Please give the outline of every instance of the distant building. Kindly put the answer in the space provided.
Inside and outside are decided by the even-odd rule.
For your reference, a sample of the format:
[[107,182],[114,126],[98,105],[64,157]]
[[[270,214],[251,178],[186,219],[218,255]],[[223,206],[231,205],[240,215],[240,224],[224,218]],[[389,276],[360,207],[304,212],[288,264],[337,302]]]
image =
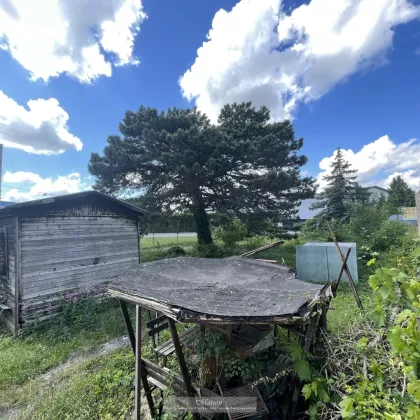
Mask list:
[[376,198],[378,199],[382,196],[386,198],[389,196],[389,192],[388,190],[381,187],[376,186],[372,186],[367,188],[371,194],[372,198]]

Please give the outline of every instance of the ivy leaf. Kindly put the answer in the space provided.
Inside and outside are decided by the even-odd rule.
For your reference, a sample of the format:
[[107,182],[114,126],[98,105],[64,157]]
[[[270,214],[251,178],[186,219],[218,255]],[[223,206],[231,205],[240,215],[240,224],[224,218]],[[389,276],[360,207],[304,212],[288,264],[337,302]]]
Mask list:
[[403,341],[401,336],[402,336],[403,329],[400,327],[393,327],[388,333],[387,338],[393,349],[396,353],[399,353],[404,346],[404,341]]
[[311,384],[311,385],[312,390],[317,398],[318,395],[318,386],[317,382],[313,381]]
[[310,384],[305,384],[303,388],[302,389],[302,393],[305,399],[306,400],[307,400],[311,397],[312,393],[312,389]]
[[378,287],[379,283],[379,279],[378,275],[375,274],[370,276],[368,282],[370,287],[374,290]]
[[296,361],[302,358],[303,354],[303,350],[301,346],[300,345],[296,343],[292,343],[290,346],[290,356],[292,360],[292,361]]
[[318,416],[317,410],[317,406],[316,404],[312,404],[309,409],[308,412],[309,415],[311,420],[316,419],[317,419],[317,414]]
[[407,418],[409,418],[412,420],[420,420],[420,408],[414,405],[410,405],[407,410]]
[[407,309],[406,309],[401,312],[400,312],[396,318],[396,323],[399,324],[400,324],[408,318],[412,316],[414,314],[411,310]]
[[309,380],[311,379],[311,375],[310,368],[308,361],[307,361],[303,359],[299,359],[294,363],[295,370],[299,377],[302,381]]
[[330,398],[328,393],[326,392],[324,388],[321,387],[319,391],[319,397],[321,401],[326,403],[330,402]]
[[372,259],[367,262],[367,266],[370,266],[376,263],[376,258],[374,258]]
[[419,401],[420,401],[420,380],[415,380],[414,382],[410,382],[407,387],[407,390],[410,395],[414,396],[415,399]]
[[373,319],[376,324],[381,327],[385,325],[385,311],[382,305],[377,305],[375,308],[375,309],[372,314]]
[[354,404],[354,399],[350,397],[344,397],[342,401],[339,404],[341,411],[342,418],[348,418],[351,416]]
[[410,255],[412,258],[416,258],[420,257],[420,247],[415,248],[413,251],[412,251]]

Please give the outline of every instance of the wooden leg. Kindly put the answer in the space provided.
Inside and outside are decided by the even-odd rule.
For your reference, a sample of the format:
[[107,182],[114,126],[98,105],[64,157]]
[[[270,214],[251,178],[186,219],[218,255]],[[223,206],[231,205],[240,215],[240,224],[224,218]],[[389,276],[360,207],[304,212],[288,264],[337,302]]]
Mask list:
[[320,320],[320,326],[326,333],[327,329],[327,304],[328,306],[327,302],[324,301],[322,305],[322,310]]
[[[303,348],[304,352],[309,352],[311,348],[318,326],[320,318],[320,312],[318,307],[315,307],[314,311],[311,313],[309,322],[307,326],[305,335],[303,343]],[[298,386],[298,381],[296,377],[294,388],[294,392],[292,398],[292,403],[291,410],[288,417],[290,419],[295,419],[295,415],[299,396],[300,392],[300,386]]]
[[133,328],[128,311],[127,307],[126,302],[120,299],[119,301],[125,322],[130,342],[134,355],[136,352],[136,348],[135,337]]
[[134,415],[135,420],[141,420],[141,378],[142,374],[141,347],[141,329],[142,331],[141,321],[142,311],[140,306],[136,304],[136,335],[135,358],[135,417]]
[[[151,337],[152,340],[153,350],[155,360],[158,361],[158,355],[154,350],[157,347],[156,338],[154,334]],[[148,321],[151,321],[152,319],[152,315],[150,310],[147,311]]]
[[[168,318],[168,322],[171,333],[174,346],[175,350],[181,370],[186,389],[188,395],[192,397],[195,396],[195,393],[192,386],[188,370],[183,353],[180,342],[174,319]],[[193,413],[194,419],[199,420],[200,418],[199,413]]]

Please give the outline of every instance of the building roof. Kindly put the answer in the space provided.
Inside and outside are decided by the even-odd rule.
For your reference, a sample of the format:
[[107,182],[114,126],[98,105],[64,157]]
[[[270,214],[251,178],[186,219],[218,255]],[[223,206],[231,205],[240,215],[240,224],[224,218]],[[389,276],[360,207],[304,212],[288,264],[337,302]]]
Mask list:
[[390,191],[386,189],[378,186],[370,186],[366,188],[369,190],[375,188],[388,193]]
[[309,304],[325,293],[329,286],[309,283],[298,280],[289,272],[288,268],[243,257],[233,257],[224,259],[186,258],[167,259],[138,265],[112,280],[108,290],[111,295],[162,313],[178,321],[192,322],[209,321],[213,322],[232,321],[236,322],[242,320],[249,322],[258,320],[262,322],[280,318],[288,318],[302,315]]
[[55,203],[78,200],[89,197],[90,198],[100,197],[101,198],[109,201],[132,211],[142,214],[146,214],[148,212],[123,200],[117,199],[95,190],[87,191],[64,195],[29,201],[9,204],[6,206],[0,208],[0,216],[12,215],[23,209],[45,205],[50,205]]

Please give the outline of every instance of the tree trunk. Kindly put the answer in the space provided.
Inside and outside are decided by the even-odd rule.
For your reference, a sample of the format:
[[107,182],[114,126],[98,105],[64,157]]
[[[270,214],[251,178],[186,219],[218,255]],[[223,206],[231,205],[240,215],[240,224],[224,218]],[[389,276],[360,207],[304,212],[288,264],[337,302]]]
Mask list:
[[194,218],[196,226],[197,238],[199,245],[205,245],[212,244],[212,239],[209,222],[208,216],[205,210],[205,208],[200,192],[196,192],[193,197],[193,208]]

